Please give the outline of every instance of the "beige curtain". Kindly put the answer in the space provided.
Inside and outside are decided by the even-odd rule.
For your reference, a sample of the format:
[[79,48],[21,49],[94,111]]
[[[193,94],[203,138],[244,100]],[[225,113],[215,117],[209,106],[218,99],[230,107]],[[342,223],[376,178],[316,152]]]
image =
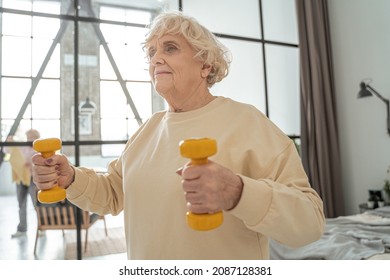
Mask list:
[[329,218],[344,215],[344,206],[341,179],[341,170],[336,109],[336,102],[334,86],[333,71],[327,4],[327,0],[296,0],[298,23],[300,58],[301,109],[301,135],[302,161],[313,187],[323,199],[325,215]]

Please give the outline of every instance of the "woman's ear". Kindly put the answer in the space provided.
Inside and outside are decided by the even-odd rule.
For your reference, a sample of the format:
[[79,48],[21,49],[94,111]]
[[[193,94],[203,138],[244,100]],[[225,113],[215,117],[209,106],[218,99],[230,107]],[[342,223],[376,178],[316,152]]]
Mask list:
[[207,78],[210,72],[211,72],[212,66],[208,64],[204,64],[201,70],[201,77],[203,78]]

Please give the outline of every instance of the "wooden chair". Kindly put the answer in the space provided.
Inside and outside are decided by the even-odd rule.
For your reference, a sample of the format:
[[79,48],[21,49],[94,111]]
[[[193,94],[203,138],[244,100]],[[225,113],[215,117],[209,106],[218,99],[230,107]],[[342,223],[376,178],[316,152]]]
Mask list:
[[[51,204],[40,204],[36,206],[37,219],[38,219],[35,243],[34,248],[34,254],[36,254],[36,250],[40,231],[51,230],[62,230],[64,237],[65,235],[65,230],[70,230],[77,229],[76,220],[76,206],[66,200],[62,202]],[[108,233],[106,224],[105,217],[100,215],[81,210],[81,229],[85,229],[85,236],[84,253],[87,249],[88,239],[88,230],[97,220],[101,219],[104,221],[105,235],[108,236]]]

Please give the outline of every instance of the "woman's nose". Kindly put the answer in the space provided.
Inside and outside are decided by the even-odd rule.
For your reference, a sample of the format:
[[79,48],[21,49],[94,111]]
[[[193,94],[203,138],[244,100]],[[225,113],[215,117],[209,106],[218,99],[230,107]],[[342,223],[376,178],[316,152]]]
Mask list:
[[158,51],[151,57],[150,62],[153,65],[163,64],[165,61],[160,52]]

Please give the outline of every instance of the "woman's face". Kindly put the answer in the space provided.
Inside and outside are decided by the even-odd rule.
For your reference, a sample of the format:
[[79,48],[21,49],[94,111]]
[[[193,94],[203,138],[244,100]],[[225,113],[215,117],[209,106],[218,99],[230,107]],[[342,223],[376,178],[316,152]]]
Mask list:
[[204,67],[203,62],[198,59],[194,58],[196,53],[188,42],[182,36],[168,35],[164,35],[163,37],[153,39],[148,47],[149,60],[150,59],[149,73],[156,90],[172,107],[177,107],[186,102],[198,93],[208,89],[206,79],[209,72],[209,67]]

